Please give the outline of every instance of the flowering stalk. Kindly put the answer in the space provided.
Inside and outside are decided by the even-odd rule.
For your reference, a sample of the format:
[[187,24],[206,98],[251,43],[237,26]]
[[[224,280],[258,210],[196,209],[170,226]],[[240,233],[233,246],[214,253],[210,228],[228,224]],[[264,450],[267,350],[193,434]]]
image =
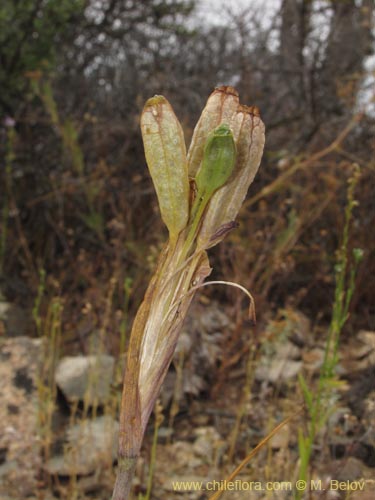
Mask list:
[[[120,415],[119,457],[117,477],[112,500],[125,500],[129,497],[132,479],[147,423],[173,355],[181,327],[195,292],[211,272],[206,250],[220,242],[236,225],[234,221],[259,166],[264,146],[264,127],[257,109],[240,105],[237,92],[232,87],[219,87],[211,94],[194,131],[191,145],[187,155],[182,129],[168,101],[163,96],[156,96],[146,102],[141,118],[141,126],[146,159],[158,198],[161,216],[169,231],[169,239],[161,253],[156,269],[134,321],[129,344]],[[195,184],[196,189],[190,187]]]

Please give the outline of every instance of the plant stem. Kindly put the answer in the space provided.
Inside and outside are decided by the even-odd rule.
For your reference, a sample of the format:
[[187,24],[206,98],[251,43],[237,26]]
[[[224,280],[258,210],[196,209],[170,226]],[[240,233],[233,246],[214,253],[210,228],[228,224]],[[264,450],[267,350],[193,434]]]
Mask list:
[[209,200],[211,196],[206,196],[202,197],[197,197],[193,205],[190,218],[191,222],[190,228],[186,237],[184,245],[182,249],[181,255],[177,265],[181,265],[185,261],[189,254],[193,243],[195,239],[198,228],[203,214]]
[[[348,319],[350,302],[354,292],[356,271],[361,254],[358,249],[354,257],[354,263],[348,268],[349,233],[353,210],[356,205],[354,197],[354,190],[360,176],[359,167],[355,165],[353,174],[349,181],[342,243],[337,254],[337,260],[335,268],[335,290],[332,316],[325,347],[323,362],[320,371],[317,390],[315,396],[306,386],[304,395],[311,399],[311,403],[309,407],[310,419],[306,435],[300,434],[300,460],[299,479],[306,481],[314,443],[318,434],[327,418],[329,410],[332,405],[330,399],[334,391],[332,384],[335,378],[335,370],[338,360],[338,352],[340,336],[343,327]],[[302,498],[303,492],[297,491],[295,495],[296,500]]]
[[134,475],[137,462],[138,456],[132,457],[123,457],[119,458],[118,469],[114,489],[112,497],[112,500],[127,500],[130,494],[132,485],[132,480]]

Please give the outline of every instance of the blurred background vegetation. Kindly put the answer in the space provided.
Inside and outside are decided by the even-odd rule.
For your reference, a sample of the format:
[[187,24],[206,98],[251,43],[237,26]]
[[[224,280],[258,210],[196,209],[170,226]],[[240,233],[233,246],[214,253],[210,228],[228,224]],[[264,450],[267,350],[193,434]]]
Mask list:
[[[157,211],[156,199],[145,162],[139,127],[139,116],[146,98],[161,93],[169,99],[184,127],[187,143],[206,99],[216,85],[234,85],[239,92],[242,103],[259,106],[266,128],[266,148],[262,164],[239,219],[240,227],[212,255],[216,277],[236,280],[250,289],[256,298],[259,320],[267,312],[283,307],[298,307],[315,323],[330,321],[334,291],[334,264],[343,229],[347,182],[357,163],[363,172],[355,194],[359,202],[348,246],[362,248],[365,254],[359,268],[347,331],[375,328],[374,292],[375,288],[374,107],[374,5],[372,0],[293,0],[243,1],[231,8],[228,3],[213,8],[209,2],[189,0],[2,0],[0,8],[0,225],[0,287],[5,298],[31,310],[37,301],[41,312],[58,296],[62,306],[62,349],[86,352],[88,333],[101,328],[107,351],[118,353],[121,331],[126,332],[143,294],[166,234]],[[247,304],[221,288],[211,293],[243,315]],[[30,322],[30,334],[37,332]]]

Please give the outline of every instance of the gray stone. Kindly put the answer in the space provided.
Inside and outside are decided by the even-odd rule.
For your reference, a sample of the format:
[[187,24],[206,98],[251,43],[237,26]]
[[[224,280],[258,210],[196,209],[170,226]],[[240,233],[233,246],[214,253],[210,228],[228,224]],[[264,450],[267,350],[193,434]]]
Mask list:
[[100,355],[96,356],[86,356],[64,357],[58,364],[55,374],[55,380],[57,385],[62,391],[69,402],[83,401],[89,405],[100,405],[106,403],[110,395],[110,387],[113,380],[113,376],[115,360],[112,356],[106,355]]
[[286,424],[275,434],[272,437],[269,442],[270,447],[275,450],[280,449],[284,449],[288,447],[290,439],[290,434],[291,434],[289,425],[287,424]]
[[39,424],[38,415],[38,400],[36,388],[40,380],[39,376],[40,360],[42,359],[43,343],[40,339],[32,339],[25,337],[18,337],[0,341],[0,448],[1,452],[0,481],[0,499],[6,498],[6,494],[14,499],[25,498],[37,488],[37,480],[36,475],[41,465]]
[[88,475],[103,467],[107,467],[112,464],[117,455],[119,424],[111,416],[107,415],[91,420],[85,420],[67,429],[66,434],[66,443],[63,454],[51,458],[44,467],[51,474],[55,474],[64,476],[77,475]]
[[193,449],[196,455],[201,458],[207,463],[212,463],[214,456],[214,450],[217,449],[217,446],[220,442],[221,438],[215,428],[209,426],[205,427],[196,428],[195,433],[198,436],[193,445]]
[[201,328],[207,333],[213,333],[217,331],[221,331],[229,326],[230,321],[227,316],[217,305],[214,304],[209,307],[205,307],[204,314],[200,318]]
[[285,360],[281,360],[275,359],[270,364],[264,363],[257,367],[255,372],[255,376],[258,381],[267,381],[273,383],[281,382],[285,382],[297,376],[297,374],[301,371],[302,367],[302,361]]

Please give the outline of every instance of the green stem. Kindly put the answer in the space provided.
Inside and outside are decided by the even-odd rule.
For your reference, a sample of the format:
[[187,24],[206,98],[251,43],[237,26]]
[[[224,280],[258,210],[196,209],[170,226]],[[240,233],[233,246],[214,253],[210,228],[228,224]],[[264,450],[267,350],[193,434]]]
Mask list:
[[149,470],[149,474],[147,484],[147,490],[145,495],[144,500],[150,500],[153,483],[154,472],[155,468],[156,460],[156,452],[158,439],[159,427],[158,416],[156,416],[155,423],[152,446],[151,450],[151,454]]
[[183,247],[180,257],[178,265],[180,265],[186,258],[190,252],[193,243],[196,237],[199,225],[206,207],[211,197],[211,193],[207,193],[203,196],[197,197],[193,205],[191,213],[191,223],[190,228]]

